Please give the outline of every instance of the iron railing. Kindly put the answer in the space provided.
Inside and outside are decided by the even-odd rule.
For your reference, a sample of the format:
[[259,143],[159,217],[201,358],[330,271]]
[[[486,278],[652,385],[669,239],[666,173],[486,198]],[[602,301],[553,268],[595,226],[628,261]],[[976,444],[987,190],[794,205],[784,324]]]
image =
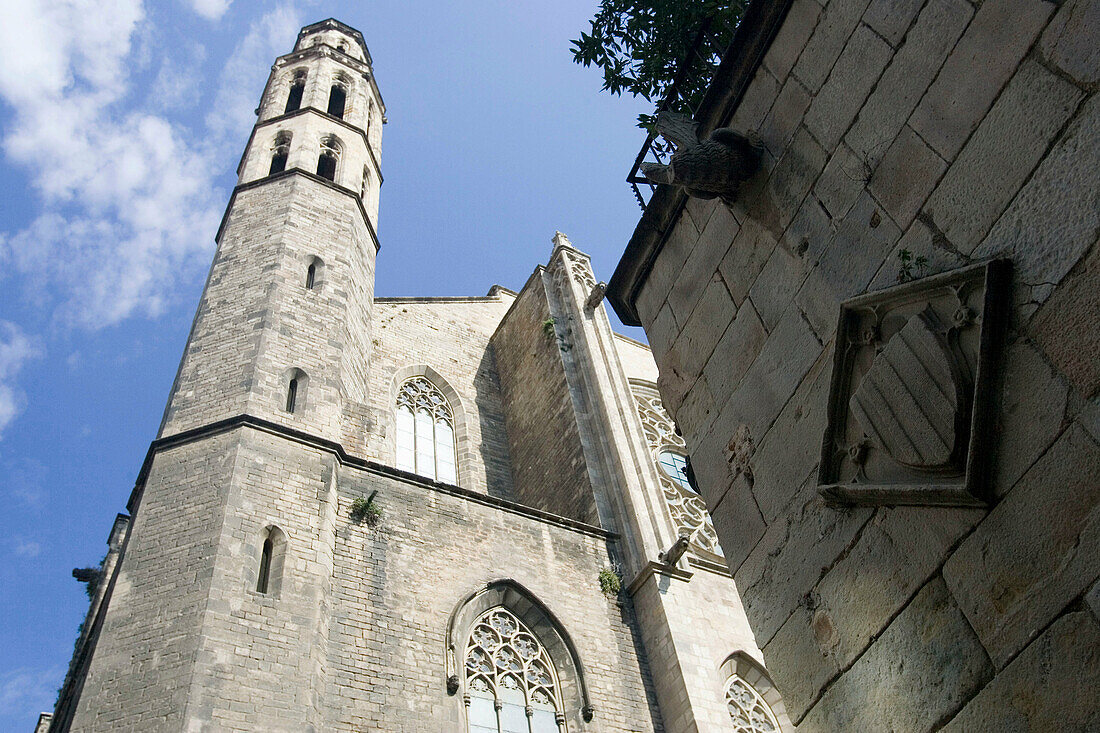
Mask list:
[[[735,29],[712,17],[705,20],[696,34],[683,61],[680,65],[666,95],[656,107],[655,115],[663,111],[673,111],[694,117],[703,94],[698,89],[685,89],[685,81],[693,68],[703,67],[704,71],[709,69],[708,79],[714,74],[726,49],[724,41],[728,41]],[[653,129],[648,135],[626,179],[631,186],[636,199],[644,211],[657,186],[639,172],[643,162],[667,164],[676,147]]]

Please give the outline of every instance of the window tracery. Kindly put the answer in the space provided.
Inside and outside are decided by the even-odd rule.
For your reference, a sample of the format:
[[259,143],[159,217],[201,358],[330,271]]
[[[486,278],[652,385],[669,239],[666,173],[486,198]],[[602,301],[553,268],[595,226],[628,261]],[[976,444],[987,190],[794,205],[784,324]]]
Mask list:
[[777,733],[781,730],[773,711],[758,691],[737,674],[732,674],[726,684],[725,697],[727,708],[734,726],[736,733]]
[[403,383],[398,391],[396,403],[396,418],[397,468],[436,480],[452,484],[456,483],[455,441],[454,422],[450,406],[446,398],[433,383],[424,377],[415,377]]
[[476,622],[467,645],[465,659],[467,716],[470,733],[564,733],[565,728],[556,670],[546,650],[540,642],[515,615],[500,606],[486,611]]
[[691,488],[686,476],[686,443],[676,432],[671,419],[663,407],[659,394],[655,389],[641,384],[630,384],[648,444],[653,452],[654,461],[658,464],[658,475],[665,500],[678,534],[688,537],[694,550],[719,556],[723,554],[712,522],[702,498]]

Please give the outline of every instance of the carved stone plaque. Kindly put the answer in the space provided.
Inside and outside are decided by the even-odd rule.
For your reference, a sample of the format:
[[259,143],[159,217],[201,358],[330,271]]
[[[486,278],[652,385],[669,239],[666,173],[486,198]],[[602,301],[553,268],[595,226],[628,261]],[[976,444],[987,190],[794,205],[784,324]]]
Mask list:
[[988,441],[991,373],[1007,309],[1006,295],[1010,266],[1008,260],[994,260],[860,296],[842,304],[836,340],[833,373],[819,475],[819,490],[830,500],[846,503],[981,505],[985,496],[985,463]]

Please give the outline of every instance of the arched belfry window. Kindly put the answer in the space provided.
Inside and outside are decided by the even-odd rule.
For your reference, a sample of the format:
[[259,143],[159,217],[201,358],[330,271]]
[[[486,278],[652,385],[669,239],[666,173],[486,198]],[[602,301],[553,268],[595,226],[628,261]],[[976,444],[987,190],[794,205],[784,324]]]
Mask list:
[[449,403],[440,390],[425,377],[415,377],[403,383],[398,390],[396,402],[396,464],[399,469],[415,473],[439,481],[452,484],[456,483],[455,442],[454,419]]
[[337,166],[342,147],[338,139],[335,136],[329,135],[321,139],[320,153],[318,159],[317,174],[321,177],[331,181],[335,181]]
[[560,733],[566,729],[556,669],[548,653],[540,641],[519,618],[506,608],[498,606],[487,611],[475,623],[466,647],[465,660],[467,720],[469,733]]
[[272,525],[265,528],[260,535],[261,545],[256,577],[255,592],[265,595],[277,596],[280,592],[285,557],[286,539],[285,535],[279,528]]
[[286,168],[292,136],[290,132],[284,131],[280,131],[275,136],[272,147],[272,154],[269,175],[284,171]]
[[344,115],[349,85],[349,81],[345,75],[340,74],[334,80],[330,89],[327,111],[327,113],[343,120]]
[[299,69],[294,72],[289,90],[287,102],[284,112],[288,113],[297,110],[301,107],[306,82],[307,72],[303,69]]
[[288,370],[284,375],[285,395],[284,410],[288,413],[296,414],[302,412],[304,407],[308,382],[308,375],[300,369],[294,368]]

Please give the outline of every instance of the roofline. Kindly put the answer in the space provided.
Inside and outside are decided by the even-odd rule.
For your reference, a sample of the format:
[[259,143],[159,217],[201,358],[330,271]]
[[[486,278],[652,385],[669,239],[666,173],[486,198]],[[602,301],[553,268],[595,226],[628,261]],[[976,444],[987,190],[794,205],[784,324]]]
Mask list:
[[[784,20],[793,0],[751,0],[727,49],[695,117],[701,139],[728,121],[738,106]],[[608,284],[606,297],[623,323],[630,326],[642,325],[636,310],[636,299],[666,239],[688,198],[683,189],[668,185],[660,185],[649,202]]]
[[298,51],[301,40],[306,36],[316,31],[330,29],[338,30],[350,36],[359,44],[363,51],[368,65],[372,65],[372,58],[361,32],[354,28],[345,24],[334,18],[330,18],[310,24],[301,29],[295,42],[294,50]]

